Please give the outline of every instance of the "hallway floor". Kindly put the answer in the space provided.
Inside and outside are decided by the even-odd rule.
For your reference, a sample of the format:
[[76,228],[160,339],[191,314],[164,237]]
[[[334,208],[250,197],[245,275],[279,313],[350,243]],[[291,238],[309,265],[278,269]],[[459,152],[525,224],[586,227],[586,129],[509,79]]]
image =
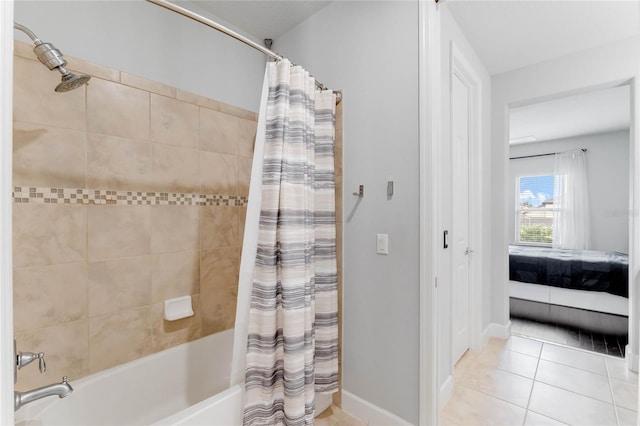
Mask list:
[[638,375],[627,371],[624,360],[518,336],[511,336],[508,340],[492,339],[481,352],[468,351],[455,367],[455,391],[441,413],[440,424],[445,425],[631,425],[637,425]]
[[314,424],[317,426],[366,426],[366,424],[351,416],[346,413],[336,406],[332,405],[318,416],[315,420]]

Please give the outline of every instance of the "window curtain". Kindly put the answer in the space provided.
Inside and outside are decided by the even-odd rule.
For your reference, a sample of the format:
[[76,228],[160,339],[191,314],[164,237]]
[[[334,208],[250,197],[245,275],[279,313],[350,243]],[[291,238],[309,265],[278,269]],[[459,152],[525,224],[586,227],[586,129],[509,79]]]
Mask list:
[[248,334],[246,357],[244,425],[313,425],[315,406],[315,392],[335,392],[338,387],[337,272],[336,255],[334,152],[335,118],[335,95],[329,91],[316,91],[314,79],[303,69],[285,60],[268,64],[268,96],[265,115],[265,131],[259,225],[255,261],[253,268],[247,329]]
[[589,208],[586,162],[585,153],[580,149],[555,154],[555,160],[554,205],[557,209],[553,224],[553,247],[568,249],[586,250],[590,249],[590,231]]

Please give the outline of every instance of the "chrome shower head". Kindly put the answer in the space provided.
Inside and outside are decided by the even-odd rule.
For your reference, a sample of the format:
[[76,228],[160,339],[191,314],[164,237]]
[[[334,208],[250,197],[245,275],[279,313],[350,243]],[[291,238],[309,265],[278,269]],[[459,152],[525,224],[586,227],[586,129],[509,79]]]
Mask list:
[[28,35],[35,44],[34,51],[39,61],[51,70],[57,69],[62,75],[62,81],[55,88],[55,92],[65,92],[80,87],[88,82],[91,77],[86,75],[75,75],[65,69],[67,63],[62,53],[50,43],[42,42],[31,30],[20,24],[14,23],[14,27]]
[[[66,92],[77,88],[83,86],[81,85],[87,84],[91,77],[87,75],[76,75],[68,71],[63,74],[61,83],[58,84],[55,89],[56,92]],[[61,67],[61,73],[65,69]]]

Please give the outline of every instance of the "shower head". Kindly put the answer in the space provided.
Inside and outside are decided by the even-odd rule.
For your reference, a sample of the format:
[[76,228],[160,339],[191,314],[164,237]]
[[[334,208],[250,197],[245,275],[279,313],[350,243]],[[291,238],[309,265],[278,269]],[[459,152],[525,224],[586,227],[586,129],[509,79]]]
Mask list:
[[67,71],[62,77],[62,81],[55,88],[55,92],[66,92],[77,88],[83,86],[81,85],[87,84],[91,77],[87,75],[76,75],[72,73]]
[[91,77],[86,75],[75,75],[64,68],[67,63],[62,53],[50,43],[43,42],[30,30],[26,27],[18,23],[14,23],[14,28],[23,32],[31,38],[35,46],[34,51],[39,61],[51,70],[57,69],[62,75],[62,81],[55,88],[55,92],[65,92],[79,87],[87,83]]

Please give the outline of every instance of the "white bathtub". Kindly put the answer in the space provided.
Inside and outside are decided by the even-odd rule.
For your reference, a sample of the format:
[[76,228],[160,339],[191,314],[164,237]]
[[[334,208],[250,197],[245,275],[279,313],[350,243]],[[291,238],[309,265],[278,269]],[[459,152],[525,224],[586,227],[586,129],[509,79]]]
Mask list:
[[229,426],[242,424],[242,386],[229,387],[229,380],[233,339],[233,330],[228,330],[157,353],[75,381],[70,381],[75,390],[71,395],[63,399],[51,397],[26,405],[16,412],[16,425],[24,426],[49,425],[80,426],[179,425],[210,425]]

